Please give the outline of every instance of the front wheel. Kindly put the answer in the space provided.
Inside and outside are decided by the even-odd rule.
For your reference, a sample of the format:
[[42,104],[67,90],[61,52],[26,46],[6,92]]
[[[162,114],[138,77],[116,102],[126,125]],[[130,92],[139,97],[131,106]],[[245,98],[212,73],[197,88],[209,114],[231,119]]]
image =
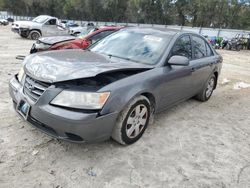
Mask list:
[[41,36],[40,32],[38,31],[31,31],[29,37],[30,35],[30,39],[34,40],[38,40]]
[[230,44],[228,43],[226,46],[227,51],[228,50],[231,50],[232,48]]
[[205,86],[201,92],[196,96],[196,99],[203,102],[208,101],[212,95],[216,85],[216,79],[215,75],[212,75],[207,82]]
[[150,114],[151,110],[150,109],[150,102],[147,98],[143,96],[138,96],[140,97],[135,98],[121,113],[113,130],[112,137],[115,140],[119,143],[123,145],[127,145],[135,143],[136,141],[140,139],[147,127],[149,122]]

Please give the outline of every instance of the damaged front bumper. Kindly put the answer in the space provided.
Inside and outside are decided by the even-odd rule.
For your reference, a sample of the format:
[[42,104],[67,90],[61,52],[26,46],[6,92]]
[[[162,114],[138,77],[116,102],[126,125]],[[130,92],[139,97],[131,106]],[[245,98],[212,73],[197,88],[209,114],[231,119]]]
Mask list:
[[19,35],[19,28],[11,28],[11,31],[15,33],[18,33]]
[[30,32],[29,28],[20,28],[12,27],[11,31],[12,29],[12,33],[13,32],[18,34],[23,37],[27,37],[26,38],[29,36],[29,32]]
[[[9,92],[13,101],[16,111],[20,114],[31,124],[42,131],[51,136],[60,139],[79,143],[88,142],[104,141],[110,138],[114,126],[117,118],[118,113],[113,113],[101,116],[100,117],[98,112],[89,112],[78,110],[68,109],[55,106],[51,105],[50,102],[60,91],[54,88],[48,88],[36,102],[32,101],[28,96],[24,94],[22,85],[18,82],[17,76],[16,76],[10,80],[9,85]],[[20,106],[25,103],[29,107],[27,110],[27,114],[20,113],[20,109],[24,106]]]

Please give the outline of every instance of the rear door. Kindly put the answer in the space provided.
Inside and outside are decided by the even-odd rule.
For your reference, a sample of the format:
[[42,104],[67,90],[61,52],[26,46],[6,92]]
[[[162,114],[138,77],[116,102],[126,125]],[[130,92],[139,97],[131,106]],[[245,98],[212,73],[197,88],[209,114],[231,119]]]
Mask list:
[[209,77],[212,73],[215,66],[216,59],[212,50],[211,49],[210,45],[208,45],[207,41],[198,35],[192,35],[192,45],[193,57],[191,61],[190,60],[190,65],[192,69],[192,83],[193,83],[192,87],[194,92],[197,93],[202,89]]

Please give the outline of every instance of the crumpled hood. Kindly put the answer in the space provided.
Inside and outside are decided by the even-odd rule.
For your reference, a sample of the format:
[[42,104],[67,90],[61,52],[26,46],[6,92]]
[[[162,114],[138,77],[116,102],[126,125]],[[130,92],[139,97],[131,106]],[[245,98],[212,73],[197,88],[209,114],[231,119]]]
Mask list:
[[39,39],[38,41],[42,43],[49,44],[47,45],[52,45],[62,42],[70,41],[76,39],[76,37],[72,36],[55,36],[51,37],[45,37],[39,38]]
[[99,74],[106,72],[110,72],[120,70],[143,69],[148,69],[153,68],[153,66],[137,63],[116,58],[110,58],[106,56],[97,54],[93,52],[80,50],[62,50],[60,51],[50,51],[31,55],[25,58],[24,63],[24,67],[26,75],[27,74],[35,79],[45,82],[52,83],[65,81],[84,78],[93,77]]

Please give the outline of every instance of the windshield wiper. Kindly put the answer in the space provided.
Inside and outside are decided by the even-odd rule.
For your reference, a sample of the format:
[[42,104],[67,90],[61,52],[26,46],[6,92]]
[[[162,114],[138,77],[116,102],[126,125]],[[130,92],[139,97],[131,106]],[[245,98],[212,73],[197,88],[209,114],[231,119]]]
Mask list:
[[134,60],[130,58],[117,56],[118,55],[108,54],[107,54],[103,52],[93,51],[89,48],[85,49],[85,50],[97,53],[107,56],[110,58],[115,57],[116,58],[123,59],[128,61],[132,61],[136,63],[140,63],[145,64],[143,62]]
[[123,59],[130,61],[131,59],[130,58],[122,57],[115,55],[109,54],[105,54],[111,58],[113,57]]
[[110,57],[111,59],[113,57],[126,60],[128,61],[132,61],[138,63],[142,63],[142,62],[134,60],[130,58],[117,56],[117,55],[108,54],[104,54]]

